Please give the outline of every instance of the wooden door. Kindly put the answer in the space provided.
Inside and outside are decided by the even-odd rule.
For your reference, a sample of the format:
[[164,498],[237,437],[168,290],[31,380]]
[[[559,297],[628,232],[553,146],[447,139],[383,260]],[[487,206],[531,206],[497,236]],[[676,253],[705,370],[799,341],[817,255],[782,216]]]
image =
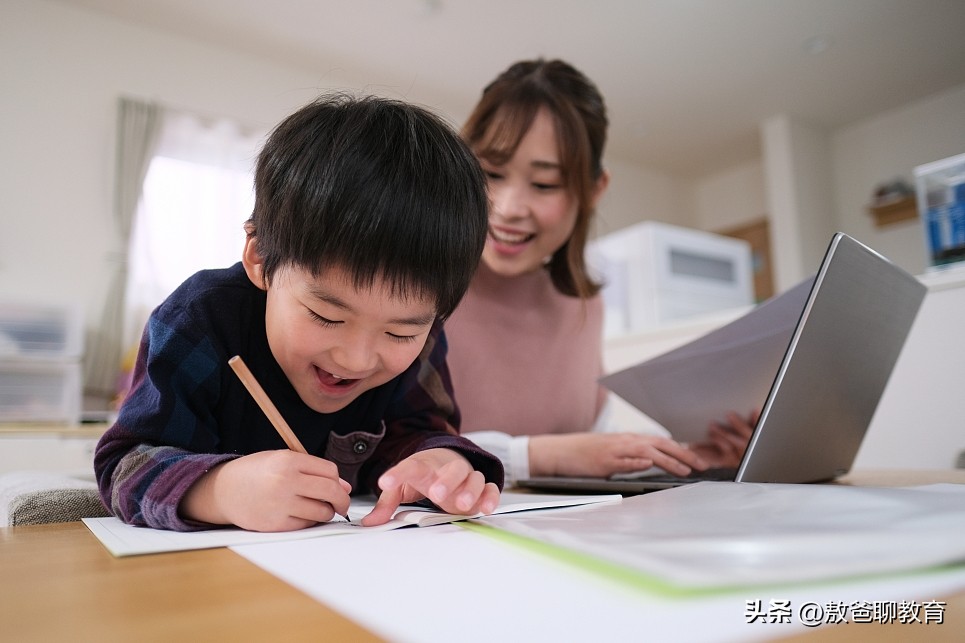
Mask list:
[[767,217],[734,228],[718,231],[719,234],[747,241],[751,245],[755,301],[762,302],[774,294],[773,276],[771,257],[771,247],[769,233],[769,223]]

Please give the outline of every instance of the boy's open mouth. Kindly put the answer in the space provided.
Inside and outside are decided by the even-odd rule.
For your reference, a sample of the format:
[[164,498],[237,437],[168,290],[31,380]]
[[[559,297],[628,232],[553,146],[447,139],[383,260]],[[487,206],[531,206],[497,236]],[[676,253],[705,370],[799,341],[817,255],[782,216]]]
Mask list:
[[347,387],[359,381],[358,379],[343,378],[319,368],[316,366],[317,376],[322,385],[333,387]]

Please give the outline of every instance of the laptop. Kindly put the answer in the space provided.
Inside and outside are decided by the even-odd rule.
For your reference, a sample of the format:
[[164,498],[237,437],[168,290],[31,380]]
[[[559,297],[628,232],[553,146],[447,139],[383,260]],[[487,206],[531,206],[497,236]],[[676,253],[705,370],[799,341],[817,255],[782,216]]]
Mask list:
[[669,488],[706,479],[745,482],[804,483],[828,481],[847,473],[850,469],[926,293],[927,288],[914,277],[873,250],[840,231],[833,236],[761,410],[761,415],[737,470],[697,472],[683,478],[661,473],[625,474],[609,478],[539,477],[516,481],[519,487],[547,490],[634,494]]

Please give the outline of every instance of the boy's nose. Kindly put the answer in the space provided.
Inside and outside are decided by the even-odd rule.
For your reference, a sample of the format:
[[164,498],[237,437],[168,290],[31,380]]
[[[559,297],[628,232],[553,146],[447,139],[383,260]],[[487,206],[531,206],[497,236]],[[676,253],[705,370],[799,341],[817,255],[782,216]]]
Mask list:
[[376,366],[378,361],[376,353],[366,341],[358,341],[341,345],[332,351],[332,359],[336,367],[342,370],[333,374],[344,378],[355,379],[369,374]]

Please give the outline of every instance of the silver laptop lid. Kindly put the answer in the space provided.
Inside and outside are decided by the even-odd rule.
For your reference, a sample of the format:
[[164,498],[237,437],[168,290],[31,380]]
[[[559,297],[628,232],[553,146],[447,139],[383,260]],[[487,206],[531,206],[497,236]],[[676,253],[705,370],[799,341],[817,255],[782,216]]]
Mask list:
[[801,483],[832,479],[849,471],[927,290],[922,283],[884,257],[843,233],[836,233],[831,242],[769,394],[737,474],[736,481]]

